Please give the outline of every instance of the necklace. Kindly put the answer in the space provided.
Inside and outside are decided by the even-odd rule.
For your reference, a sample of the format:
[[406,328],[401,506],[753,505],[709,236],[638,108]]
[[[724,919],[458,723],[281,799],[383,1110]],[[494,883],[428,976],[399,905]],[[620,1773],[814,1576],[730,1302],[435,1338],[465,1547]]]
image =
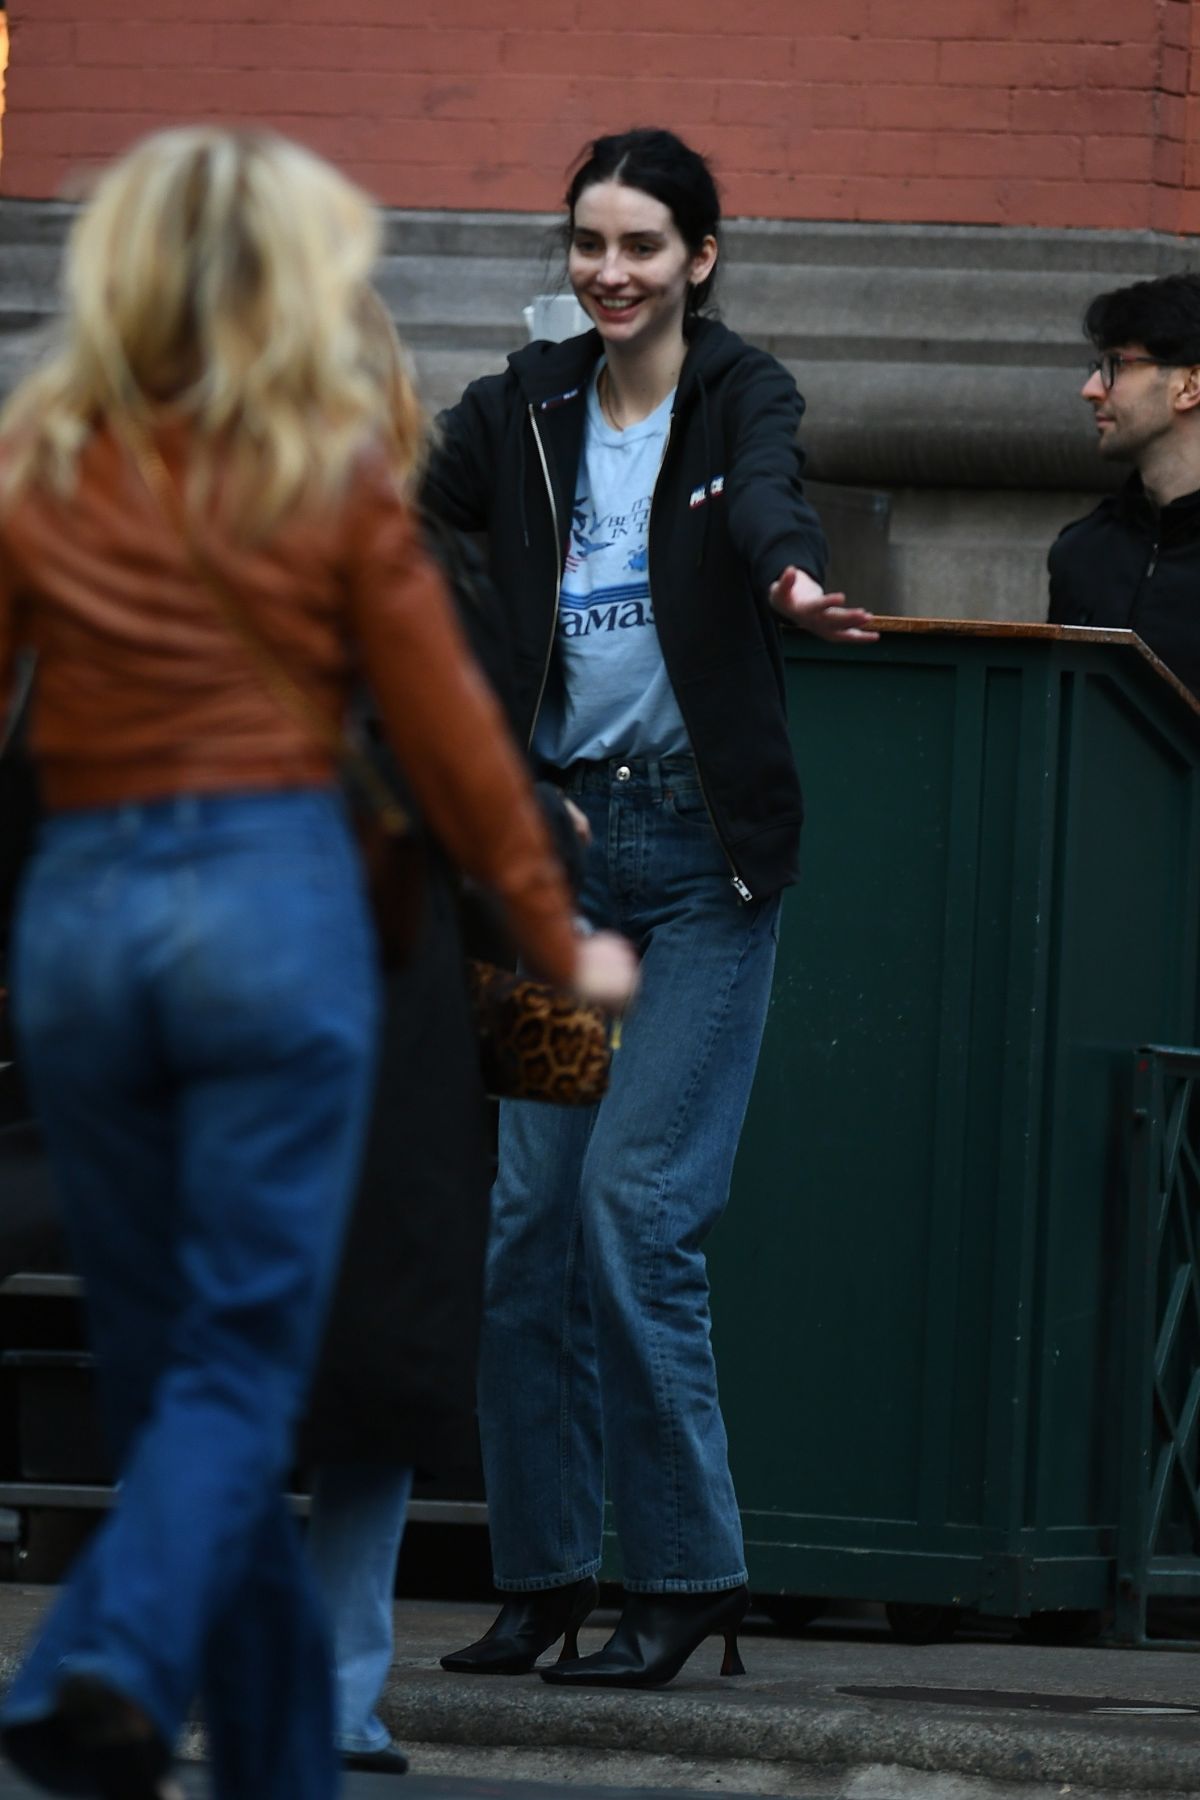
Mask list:
[[[618,418],[613,402],[614,397],[610,369],[607,361],[600,373],[597,385],[597,394],[602,415],[615,431],[623,432],[628,426]],[[678,371],[674,379],[655,405],[661,404],[661,400],[678,384]],[[649,410],[640,414],[639,419],[649,417],[649,412],[656,409],[652,406]]]
[[598,394],[602,415],[615,431],[622,432],[624,427],[617,417],[612,403],[611,382],[607,363],[601,373],[598,385]]

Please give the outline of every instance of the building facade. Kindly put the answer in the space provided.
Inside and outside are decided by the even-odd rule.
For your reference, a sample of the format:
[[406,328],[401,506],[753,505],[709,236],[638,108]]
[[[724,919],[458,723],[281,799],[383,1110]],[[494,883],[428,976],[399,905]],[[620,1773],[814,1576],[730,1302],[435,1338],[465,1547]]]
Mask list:
[[572,0],[341,0],[9,0],[11,50],[0,179],[0,239],[7,246],[0,307],[0,372],[22,353],[27,325],[53,306],[53,272],[68,201],[95,167],[147,129],[187,119],[262,120],[334,157],[391,209],[383,285],[438,403],[520,341],[522,304],[557,279],[545,232],[580,144],[599,131],[648,122],[669,124],[712,156],[730,219],[721,302],[726,319],[793,365],[810,405],[804,433],[816,476],[849,492],[826,503],[848,509],[844,555],[887,533],[886,574],[870,573],[871,603],[911,612],[1039,616],[1045,542],[1101,482],[1079,389],[1082,307],[1097,288],[1189,262],[1200,221],[1200,0],[802,0],[609,0],[603,9]]
[[730,213],[761,218],[1193,231],[1200,225],[1200,77],[1193,45],[1200,33],[1200,0],[837,0],[608,0],[602,8],[576,0],[341,0],[141,0],[12,0],[13,62],[3,186],[7,195],[53,197],[83,168],[160,122],[185,117],[262,118],[338,160],[391,207],[541,211],[557,203],[565,167],[584,139],[619,122],[664,120],[705,144],[722,178]]

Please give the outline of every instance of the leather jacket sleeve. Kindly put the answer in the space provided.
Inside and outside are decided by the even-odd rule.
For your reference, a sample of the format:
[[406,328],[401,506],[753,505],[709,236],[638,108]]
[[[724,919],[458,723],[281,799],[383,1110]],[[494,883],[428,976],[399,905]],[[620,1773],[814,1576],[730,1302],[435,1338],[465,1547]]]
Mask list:
[[471,656],[438,570],[422,545],[413,513],[399,498],[382,470],[365,471],[347,514],[347,583],[352,635],[361,649],[364,673],[378,703],[385,731],[427,821],[456,864],[467,874],[493,888],[504,905],[515,940],[528,963],[549,979],[567,983],[573,974],[576,950],[568,892],[519,754],[505,726],[500,707]]

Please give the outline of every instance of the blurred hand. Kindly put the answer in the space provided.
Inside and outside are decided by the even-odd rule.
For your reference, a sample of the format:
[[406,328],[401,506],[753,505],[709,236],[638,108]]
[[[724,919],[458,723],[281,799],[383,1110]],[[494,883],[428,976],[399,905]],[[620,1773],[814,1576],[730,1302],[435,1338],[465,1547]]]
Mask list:
[[879,634],[873,628],[873,615],[864,609],[847,607],[844,593],[827,594],[810,575],[789,565],[769,589],[768,598],[772,607],[791,624],[831,642],[875,642]]
[[563,795],[563,805],[576,835],[585,847],[591,843],[593,834],[590,822],[580,807],[568,797]]
[[581,998],[615,1013],[623,1012],[636,992],[639,981],[639,964],[632,945],[617,933],[602,931],[581,938],[578,947],[573,986]]

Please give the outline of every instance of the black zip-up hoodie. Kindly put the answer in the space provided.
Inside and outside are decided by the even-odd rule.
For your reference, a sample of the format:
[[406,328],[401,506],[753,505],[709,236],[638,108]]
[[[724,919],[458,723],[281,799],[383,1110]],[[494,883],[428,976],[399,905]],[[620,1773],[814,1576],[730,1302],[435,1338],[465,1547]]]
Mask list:
[[[805,405],[786,369],[715,320],[693,321],[649,519],[649,582],[662,653],[697,762],[709,809],[741,898],[761,898],[796,880],[802,800],[787,732],[778,619],[767,603],[768,587],[790,563],[823,581],[828,554],[817,516],[803,496],[797,428]],[[597,331],[561,343],[535,342],[510,356],[506,372],[473,382],[458,405],[442,415],[422,498],[429,509],[459,529],[489,533],[489,566],[511,628],[515,687],[512,715],[526,742],[531,738],[553,653],[559,582],[566,553],[586,416],[586,390],[604,346]]]
[[1166,665],[1200,698],[1200,491],[1180,497],[1160,509],[1152,504],[1136,472],[1118,493],[1106,497],[1092,513],[1063,529],[1049,552],[1050,623],[1133,629]]

